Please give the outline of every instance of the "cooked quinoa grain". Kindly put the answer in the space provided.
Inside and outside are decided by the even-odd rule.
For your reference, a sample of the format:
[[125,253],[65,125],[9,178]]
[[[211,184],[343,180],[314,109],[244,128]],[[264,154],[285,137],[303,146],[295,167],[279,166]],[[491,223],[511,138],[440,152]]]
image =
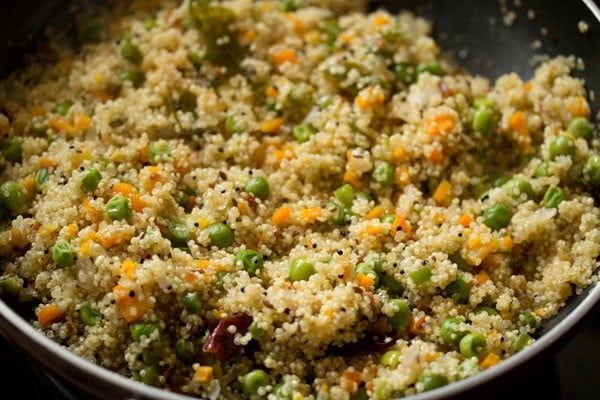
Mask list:
[[0,254],[2,261],[0,293],[34,305],[32,325],[77,355],[130,378],[168,390],[205,398],[385,399],[432,390],[491,368],[535,341],[537,328],[572,296],[594,283],[600,248],[600,211],[593,197],[600,185],[600,150],[583,81],[570,74],[576,60],[561,56],[540,64],[529,81],[509,71],[495,81],[469,74],[449,61],[430,35],[430,22],[409,13],[367,12],[363,2],[338,0],[122,2],[93,14],[87,8],[79,20],[77,42],[71,46],[54,31],[26,67],[0,83]]

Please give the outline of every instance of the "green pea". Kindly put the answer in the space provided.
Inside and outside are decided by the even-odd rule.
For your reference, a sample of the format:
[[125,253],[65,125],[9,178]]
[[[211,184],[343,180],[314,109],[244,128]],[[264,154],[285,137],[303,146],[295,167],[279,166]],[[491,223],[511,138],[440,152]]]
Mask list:
[[393,224],[395,221],[397,217],[395,214],[385,214],[387,215],[383,215],[380,220],[381,220],[382,223],[386,223]]
[[395,65],[393,71],[396,79],[405,85],[409,85],[415,82],[416,78],[416,70],[414,65],[409,63],[400,63]]
[[353,202],[354,192],[354,187],[350,184],[345,184],[335,190],[334,193],[335,198],[344,206],[351,207]]
[[293,282],[297,281],[308,280],[312,275],[316,273],[314,266],[311,262],[307,261],[304,257],[297,257],[292,260],[289,269],[289,279]]
[[371,176],[374,181],[384,186],[390,186],[394,181],[394,169],[390,164],[386,162],[382,162],[374,169]]
[[448,256],[449,260],[456,264],[458,269],[462,271],[471,271],[472,269],[471,265],[466,262],[458,252],[452,254]]
[[85,325],[90,326],[95,326],[100,322],[102,318],[102,314],[96,308],[92,307],[90,303],[86,301],[81,306],[79,310],[79,315],[80,319]]
[[409,276],[414,283],[418,286],[430,280],[432,276],[432,272],[430,268],[426,266],[418,269],[410,273]]
[[123,39],[120,50],[120,53],[123,58],[135,64],[139,64],[142,60],[143,56],[138,46],[134,44],[129,36],[128,36]]
[[600,187],[600,155],[592,155],[587,159],[585,164],[583,168],[583,178],[586,183],[594,187]]
[[246,270],[250,276],[255,276],[258,271],[263,268],[263,259],[261,255],[257,251],[246,249],[236,253],[235,258],[236,262],[241,262]]
[[512,217],[512,213],[506,205],[502,203],[496,203],[485,210],[483,215],[484,219],[484,224],[493,230],[500,230],[508,225]]
[[533,176],[536,178],[540,178],[549,176],[549,172],[548,170],[550,163],[548,160],[544,160],[537,165],[533,172]]
[[2,153],[4,158],[7,162],[14,163],[20,163],[22,160],[22,139],[17,137],[12,137],[2,143]]
[[329,221],[337,225],[347,225],[350,221],[350,217],[352,216],[352,212],[350,208],[341,205],[336,203],[331,203],[328,209],[334,209],[329,219]]
[[184,244],[191,238],[191,233],[185,221],[176,219],[169,221],[167,226],[168,232],[168,236],[171,241],[177,244]]
[[375,270],[369,265],[365,263],[360,263],[354,267],[354,275],[361,274],[370,276],[373,280],[373,287],[378,287],[379,283],[379,276]]
[[184,293],[183,298],[184,307],[188,314],[199,314],[202,309],[202,303],[200,299],[200,293],[196,291],[189,291]]
[[192,342],[186,340],[180,337],[175,344],[175,353],[178,358],[184,361],[189,362],[194,359],[195,352],[195,348]]
[[67,114],[69,110],[73,104],[73,102],[68,100],[64,100],[56,104],[55,108],[53,110],[54,113],[63,116],[67,115]]
[[225,128],[226,132],[231,134],[235,133],[239,133],[243,131],[244,128],[243,125],[237,116],[231,115],[230,115],[226,117],[225,122]]
[[533,199],[534,195],[533,189],[530,183],[524,179],[520,178],[513,178],[507,182],[504,186],[506,191],[509,196],[516,200],[523,199],[523,195],[527,199]]
[[23,279],[17,276],[13,275],[5,275],[0,278],[0,295],[6,295],[17,296],[20,292],[23,287],[24,283]]
[[270,384],[270,379],[268,375],[265,371],[261,370],[255,369],[241,377],[241,384],[243,393],[249,398],[251,398],[257,395],[260,388],[266,386]]
[[422,63],[421,63],[417,65],[416,71],[418,76],[419,75],[424,73],[428,73],[434,75],[443,75],[444,71],[439,62],[435,61],[430,62]]
[[144,384],[153,386],[157,384],[160,375],[160,371],[158,365],[146,365],[140,373],[140,379]]
[[562,156],[573,156],[575,153],[575,144],[573,140],[569,137],[561,135],[557,137],[550,143],[549,148],[549,154],[552,160],[557,157]]
[[492,126],[492,122],[493,110],[487,107],[483,107],[476,110],[474,116],[472,126],[473,130],[485,134],[489,132]]
[[389,325],[396,331],[405,329],[408,325],[410,321],[411,314],[409,305],[407,301],[403,299],[390,299],[390,303],[394,306],[395,310],[393,314],[388,320]]
[[316,105],[321,108],[326,108],[332,105],[333,104],[333,100],[330,96],[324,95],[322,96],[320,96],[316,101]]
[[385,353],[384,353],[380,359],[380,364],[387,367],[394,369],[399,363],[402,352],[398,350],[390,350]]
[[85,192],[90,192],[96,190],[102,178],[101,173],[97,169],[93,168],[86,168],[83,172],[80,187]]
[[451,317],[445,319],[442,323],[440,333],[441,337],[445,344],[452,345],[457,345],[461,340],[467,333],[464,327],[465,323],[464,319],[457,317]]
[[144,23],[144,28],[149,31],[156,27],[157,26],[157,22],[156,18],[148,18]]
[[272,391],[271,394],[275,399],[276,400],[290,400],[292,399],[293,389],[290,385],[284,382],[281,382],[274,386]]
[[97,42],[101,40],[102,36],[103,25],[101,21],[97,19],[90,19],[81,22],[77,27],[78,40],[81,45],[88,43]]
[[228,273],[227,271],[220,270],[222,271],[217,272],[217,287],[219,290],[223,290],[225,281],[225,277],[229,274]]
[[156,332],[160,333],[160,325],[156,322],[139,322],[130,326],[130,333],[133,340],[138,341],[142,340],[143,337],[149,338]]
[[494,188],[503,186],[510,181],[510,177],[508,176],[500,176],[493,179],[491,183]]
[[28,133],[38,136],[40,136],[46,133],[48,129],[48,126],[44,120],[40,118],[34,118],[28,123],[27,128]]
[[523,312],[518,316],[518,320],[521,324],[525,326],[525,325],[532,329],[534,329],[538,327],[539,323],[537,318],[534,314],[529,311],[524,311],[526,312]]
[[283,6],[285,11],[293,11],[297,10],[298,7],[297,0],[280,0],[280,1]]
[[116,220],[125,219],[129,218],[131,214],[131,208],[130,201],[122,195],[118,194],[109,200],[106,205],[106,210],[107,214],[112,220]]
[[234,233],[232,229],[224,223],[218,222],[209,225],[206,229],[207,229],[210,240],[211,246],[215,246],[220,248],[224,248],[230,246],[234,241]]
[[360,386],[355,392],[350,395],[350,400],[369,400],[369,397],[366,388],[362,386]]
[[2,204],[12,212],[17,213],[24,207],[26,200],[26,192],[24,188],[18,183],[14,181],[7,181],[0,185],[0,203]]
[[473,104],[474,108],[477,109],[484,108],[493,109],[494,105],[494,100],[488,97],[479,97],[474,99]]
[[422,387],[422,391],[427,391],[442,387],[448,384],[449,382],[447,377],[441,374],[435,373],[423,373],[418,376],[417,383]]
[[485,306],[478,306],[473,310],[475,314],[478,314],[484,312],[491,316],[495,315],[499,315],[498,311],[493,308]]
[[515,349],[516,351],[520,351],[530,344],[534,339],[529,335],[525,333],[518,336],[515,342]]
[[375,391],[375,400],[392,400],[390,399],[396,400],[406,396],[404,390],[395,389],[390,391],[387,387],[386,382],[382,382]]
[[68,267],[74,264],[76,260],[76,253],[70,243],[65,240],[60,240],[55,243],[52,249],[52,258],[55,263],[62,267]]
[[547,190],[544,196],[542,203],[544,207],[549,208],[557,208],[560,203],[565,200],[565,193],[561,188],[557,187],[551,187],[547,189]]
[[47,169],[43,168],[35,172],[34,179],[34,188],[37,193],[41,192],[45,184],[49,177],[49,172]]
[[259,327],[256,323],[252,323],[248,329],[251,335],[254,340],[258,340],[262,338],[265,333],[265,331]]
[[270,192],[270,188],[267,179],[261,176],[251,178],[247,181],[244,187],[244,191],[252,194],[259,199],[264,200],[269,196]]
[[386,288],[389,295],[398,296],[402,295],[405,289],[401,282],[397,281],[393,276],[383,273],[380,279],[381,285]]
[[467,378],[476,374],[482,370],[476,357],[472,357],[465,360],[459,365],[458,370],[458,378],[462,380]]
[[299,143],[303,143],[308,141],[312,135],[316,133],[317,129],[314,126],[307,122],[304,122],[297,125],[293,128],[292,134],[295,140]]
[[466,304],[469,299],[470,286],[464,279],[458,278],[447,286],[445,290],[447,296],[452,298],[456,304]]
[[169,145],[166,141],[157,141],[149,144],[148,153],[149,151],[149,157],[152,162],[157,162],[166,157],[170,156],[172,151]]
[[594,133],[594,127],[592,123],[587,119],[583,117],[577,117],[572,119],[567,127],[567,131],[573,134],[577,137],[579,137],[589,141],[593,139]]
[[142,72],[135,70],[130,69],[126,69],[121,71],[119,76],[122,82],[123,81],[129,81],[134,87],[138,87],[140,85],[144,82],[144,75]]
[[466,357],[477,357],[484,353],[487,348],[487,344],[484,336],[480,333],[476,332],[473,332],[466,335],[460,340],[459,347],[461,353]]

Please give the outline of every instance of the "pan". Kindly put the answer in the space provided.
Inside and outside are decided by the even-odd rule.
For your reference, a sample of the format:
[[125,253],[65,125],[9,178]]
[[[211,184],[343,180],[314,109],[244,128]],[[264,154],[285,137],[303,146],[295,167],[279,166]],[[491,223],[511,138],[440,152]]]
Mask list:
[[[485,1],[449,0],[407,1],[378,1],[371,4],[372,9],[382,7],[392,11],[408,9],[433,21],[433,34],[438,43],[472,73],[481,75],[493,80],[508,71],[516,71],[525,81],[532,75],[537,57],[573,54],[583,60],[586,68],[575,73],[585,80],[588,91],[600,93],[600,75],[596,73],[600,61],[600,11],[592,0],[571,1],[543,0]],[[46,375],[54,382],[81,393],[83,397],[97,399],[165,399],[182,400],[190,397],[161,390],[138,383],[83,360],[41,334],[28,323],[18,305],[0,300],[0,333]],[[571,298],[555,317],[546,321],[537,332],[537,342],[496,367],[445,387],[414,396],[415,400],[451,398],[477,398],[494,393],[508,382],[525,376],[531,366],[545,362],[566,344],[600,302],[600,287],[593,285],[582,293]],[[0,75],[5,76],[23,63],[22,55],[32,50],[36,38],[46,24],[65,19],[66,1],[23,0],[6,5],[1,15]],[[600,97],[592,95],[591,106],[594,114],[599,108]]]

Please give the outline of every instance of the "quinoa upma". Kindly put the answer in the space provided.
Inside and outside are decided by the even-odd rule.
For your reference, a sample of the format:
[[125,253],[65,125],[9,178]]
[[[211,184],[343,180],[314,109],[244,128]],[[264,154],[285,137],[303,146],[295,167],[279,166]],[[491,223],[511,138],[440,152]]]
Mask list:
[[468,73],[447,59],[430,35],[430,22],[408,12],[366,11],[366,3],[351,0],[229,1],[119,1],[104,9],[85,8],[67,36],[53,30],[26,67],[0,83],[0,182],[2,271],[0,293],[31,305],[35,315],[30,323],[75,354],[125,376],[167,390],[210,399],[391,399],[435,389],[491,368],[532,343],[539,323],[555,315],[570,297],[593,284],[600,254],[600,211],[593,197],[600,187],[600,146],[583,81],[570,74],[580,64],[573,57],[557,57],[540,64],[529,81],[509,71],[494,82]]

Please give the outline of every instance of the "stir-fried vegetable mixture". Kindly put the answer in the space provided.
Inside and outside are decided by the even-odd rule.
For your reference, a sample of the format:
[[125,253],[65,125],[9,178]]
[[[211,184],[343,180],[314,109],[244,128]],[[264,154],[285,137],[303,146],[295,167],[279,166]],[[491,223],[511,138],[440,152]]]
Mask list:
[[600,187],[600,146],[583,82],[571,74],[577,60],[562,56],[540,64],[531,78],[509,72],[494,81],[469,74],[448,61],[429,34],[431,23],[407,12],[367,11],[362,1],[317,0],[186,0],[117,2],[106,8],[83,6],[73,27],[53,30],[26,67],[3,80],[0,87],[0,295],[31,307],[33,324],[44,334],[85,359],[146,384],[210,399],[390,399],[432,390],[489,369],[535,342],[537,328],[578,292],[594,283],[600,246],[600,212],[594,198]]

